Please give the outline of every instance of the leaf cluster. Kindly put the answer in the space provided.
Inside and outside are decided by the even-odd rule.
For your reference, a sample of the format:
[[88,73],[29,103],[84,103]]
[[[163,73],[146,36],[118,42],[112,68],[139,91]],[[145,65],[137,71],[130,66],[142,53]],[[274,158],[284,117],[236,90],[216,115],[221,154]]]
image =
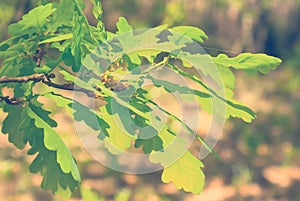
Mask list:
[[[232,98],[235,85],[235,77],[232,69],[243,70],[252,74],[259,73],[265,74],[274,69],[281,63],[280,59],[263,54],[244,53],[232,58],[222,54],[214,57],[206,53],[199,45],[209,38],[200,28],[189,26],[181,26],[170,28],[165,25],[149,29],[135,31],[122,16],[116,24],[118,31],[114,33],[106,31],[102,19],[102,8],[100,0],[93,0],[93,14],[98,22],[96,26],[91,26],[83,12],[84,2],[79,0],[60,0],[60,3],[46,1],[23,16],[20,21],[9,26],[10,38],[0,44],[0,57],[3,61],[0,70],[1,80],[7,80],[6,77],[23,77],[20,82],[0,82],[0,106],[7,115],[2,126],[2,131],[18,149],[23,149],[28,143],[31,147],[27,154],[36,155],[30,167],[31,172],[43,175],[42,188],[67,197],[77,188],[81,180],[75,159],[55,129],[57,122],[49,117],[50,112],[38,101],[41,97],[54,100],[58,107],[67,108],[75,121],[82,121],[88,126],[99,133],[98,138],[112,154],[121,154],[132,146],[143,151],[152,163],[159,163],[163,166],[162,182],[173,182],[177,188],[197,194],[201,192],[204,185],[203,163],[186,148],[186,141],[172,125],[177,122],[185,131],[185,135],[192,135],[211,152],[214,150],[181,119],[165,109],[151,97],[150,90],[142,86],[150,81],[154,88],[162,89],[167,95],[177,93],[184,97],[195,97],[202,109],[221,118],[235,117],[250,123],[256,116],[255,112]],[[87,98],[100,99],[106,103],[92,109],[76,100],[66,96],[63,90],[77,91]],[[193,88],[155,76],[155,73],[160,73],[164,67],[198,86]],[[8,104],[6,95],[1,92],[5,88],[13,88],[13,98],[20,100],[19,104]],[[42,82],[50,88],[44,93],[35,91],[35,86]],[[155,113],[157,109],[172,123],[167,124]],[[43,80],[25,79],[36,74],[44,74]],[[62,78],[61,84],[53,83],[54,75]],[[209,78],[215,84],[209,85],[204,81]],[[190,73],[192,69],[198,73]]]

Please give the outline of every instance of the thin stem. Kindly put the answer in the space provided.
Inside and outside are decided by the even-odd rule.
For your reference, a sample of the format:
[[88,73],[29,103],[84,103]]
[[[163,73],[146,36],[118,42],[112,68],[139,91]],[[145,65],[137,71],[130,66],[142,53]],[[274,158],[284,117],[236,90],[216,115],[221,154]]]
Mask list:
[[25,101],[23,99],[17,98],[9,98],[8,96],[2,97],[4,96],[0,96],[0,102],[4,101],[6,103],[10,105],[22,105]]
[[[50,75],[44,74],[33,74],[33,75],[17,77],[10,77],[4,76],[0,77],[0,84],[5,83],[26,83],[30,81],[37,82],[41,82],[50,87],[51,87],[64,90],[72,91],[76,91],[85,93],[87,96],[92,97],[99,97],[94,91],[88,90],[77,86],[73,83],[67,82],[69,83],[59,84],[54,83],[50,80],[53,78],[55,78],[55,75],[53,74],[48,74]],[[4,97],[4,100],[2,96],[2,100],[9,103],[8,99]]]

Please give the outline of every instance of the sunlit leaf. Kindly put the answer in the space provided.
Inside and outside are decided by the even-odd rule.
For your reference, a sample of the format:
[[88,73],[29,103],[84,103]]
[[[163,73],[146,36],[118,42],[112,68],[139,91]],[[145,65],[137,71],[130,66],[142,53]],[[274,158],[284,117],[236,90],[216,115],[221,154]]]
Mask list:
[[201,168],[204,167],[203,163],[188,151],[185,146],[185,142],[181,137],[171,135],[168,129],[164,129],[159,133],[164,143],[164,152],[155,152],[150,154],[150,160],[155,163],[160,163],[164,168],[162,175],[162,181],[166,183],[173,182],[177,189],[182,189],[188,192],[191,192],[195,194],[199,194],[203,189],[205,177],[203,173]]
[[81,60],[82,56],[81,45],[83,40],[84,34],[82,26],[83,21],[83,17],[78,15],[76,11],[73,17],[73,44],[71,50],[71,52],[74,57],[75,65],[72,66],[72,70],[75,72],[78,72],[80,67],[81,67]]
[[247,70],[256,71],[265,74],[269,72],[271,70],[275,70],[277,67],[282,61],[278,58],[264,54],[259,54],[243,53],[235,57],[231,58],[230,59],[227,55],[221,54],[216,57],[216,58],[212,57],[213,62],[217,65],[219,65],[226,68],[231,67],[236,69]]
[[51,18],[50,23],[50,25],[47,31],[48,32],[54,32],[59,28],[65,26],[70,26],[72,22],[72,18],[74,11],[74,5],[71,1],[67,0],[60,0],[60,3],[58,4],[54,4],[56,8],[57,8],[55,13],[53,14],[53,18]]
[[[14,118],[14,126],[9,127],[9,129],[4,128],[4,131],[10,136],[18,135],[17,138],[12,137],[12,141],[19,148],[23,148],[23,146],[18,145],[17,141],[22,140],[24,144],[28,143],[31,147],[28,152],[29,155],[38,154],[30,166],[30,171],[33,173],[41,172],[43,179],[41,185],[43,189],[50,190],[54,193],[58,194],[66,199],[70,197],[72,192],[77,188],[80,178],[76,164],[71,154],[60,138],[52,128],[56,123],[48,117],[49,113],[41,108],[41,105],[36,102],[37,105],[29,105],[32,107],[22,108],[9,105],[5,107],[5,110],[8,114],[7,118]],[[15,121],[20,118],[21,120],[19,123]],[[46,148],[50,146],[50,149]]]
[[73,35],[71,34],[63,34],[65,35],[60,35],[52,37],[48,39],[44,40],[38,43],[40,44],[49,43],[63,41],[68,39],[72,39],[73,37]]
[[39,33],[44,31],[45,29],[44,25],[45,26],[47,22],[48,17],[57,9],[53,8],[51,3],[48,4],[44,5],[42,5],[33,9],[27,14],[22,17],[22,20],[17,23],[10,25],[8,30],[11,35],[19,35],[26,34],[26,33],[30,34],[38,32]]
[[176,33],[178,33],[185,36],[186,37],[188,37],[196,41],[203,43],[204,41],[204,39],[208,39],[208,37],[205,33],[205,32],[200,29],[196,27],[188,26],[180,26],[170,29]]
[[128,133],[126,129],[124,128],[124,124],[120,123],[122,122],[119,115],[116,114],[112,115],[108,113],[105,107],[101,107],[100,110],[102,116],[104,120],[109,123],[110,128],[106,130],[109,134],[109,136],[104,138],[105,147],[113,154],[118,154],[122,153],[128,148],[131,146],[131,142],[136,139],[135,138],[132,134]]
[[59,136],[47,122],[46,122],[36,113],[30,108],[29,107],[27,111],[29,116],[33,119],[34,119],[36,127],[44,129],[44,139],[45,147],[49,150],[56,151],[57,155],[57,161],[60,165],[62,169],[63,172],[67,174],[71,173],[73,177],[76,181],[79,181],[80,179],[79,173],[75,162],[69,150]]
[[117,34],[129,32],[133,30],[132,28],[128,23],[126,19],[127,18],[121,17],[120,16],[118,23],[117,21],[116,25],[118,29]]

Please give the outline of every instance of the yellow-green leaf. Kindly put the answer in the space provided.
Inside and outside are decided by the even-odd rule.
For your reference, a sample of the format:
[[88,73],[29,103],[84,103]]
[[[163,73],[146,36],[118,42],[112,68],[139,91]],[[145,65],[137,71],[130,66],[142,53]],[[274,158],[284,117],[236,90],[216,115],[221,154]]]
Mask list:
[[72,39],[73,37],[73,35],[71,34],[65,34],[61,35],[57,35],[53,37],[47,39],[40,42],[38,43],[41,44],[55,42],[64,41],[62,40]]
[[205,33],[205,32],[200,29],[196,27],[188,26],[179,26],[171,29],[173,31],[179,34],[185,35],[185,36],[190,38],[196,41],[203,43],[205,41],[202,39],[208,39],[208,37]]
[[191,192],[195,194],[199,194],[202,190],[204,186],[205,175],[204,175],[202,170],[200,169],[204,167],[204,166],[202,162],[194,156],[188,151],[183,155],[183,156],[171,165],[167,167],[165,167],[162,176],[162,181],[166,183],[173,182],[176,188],[178,189],[182,189],[187,192]]
[[230,59],[227,55],[221,54],[216,57],[212,57],[213,62],[217,65],[219,66],[226,67],[232,67],[236,69],[249,70],[256,71],[265,74],[269,72],[270,70],[274,70],[278,67],[277,66],[281,64],[281,59],[271,56],[264,54],[260,54],[244,53]]
[[104,121],[105,121],[109,124],[110,128],[106,129],[109,134],[109,136],[104,138],[104,143],[106,148],[113,154],[118,154],[122,153],[128,148],[131,146],[131,142],[136,139],[135,138],[135,137],[126,132],[126,130],[121,122],[118,115],[112,115],[108,113],[105,107],[101,107],[100,110],[102,116]]
[[166,128],[161,131],[159,135],[162,139],[164,143],[164,152],[152,152],[150,155],[150,161],[154,163],[160,163],[164,168],[162,175],[162,181],[165,183],[173,182],[177,189],[182,189],[187,192],[191,192],[195,194],[199,194],[202,190],[204,185],[205,177],[203,172],[201,168],[204,167],[203,163],[186,149],[184,140],[178,136],[172,135],[170,131]]

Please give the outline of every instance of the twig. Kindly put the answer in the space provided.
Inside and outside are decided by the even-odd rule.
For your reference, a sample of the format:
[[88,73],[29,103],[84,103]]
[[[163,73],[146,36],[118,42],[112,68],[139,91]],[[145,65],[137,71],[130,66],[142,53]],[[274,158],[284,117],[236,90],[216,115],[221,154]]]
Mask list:
[[30,81],[39,82],[45,79],[45,74],[34,74],[34,75],[18,77],[10,77],[4,76],[0,77],[0,83],[14,83],[12,82],[19,83],[26,83]]
[[[33,74],[35,75],[16,77],[10,77],[4,76],[0,77],[0,84],[3,83],[26,83],[30,81],[37,82],[41,82],[47,85],[48,86],[59,89],[71,91],[76,91],[85,93],[87,96],[92,97],[99,97],[94,91],[88,90],[77,86],[70,82],[62,84],[57,84],[52,82],[51,79],[55,78],[55,75],[53,74],[48,74],[50,75],[44,74]],[[13,103],[13,101],[14,100],[7,98],[9,97],[2,97],[1,99],[6,102],[9,103]],[[8,101],[11,100],[13,100],[12,101]],[[96,88],[95,91],[97,90]]]
[[95,92],[82,88],[81,88],[77,86],[73,84],[75,83],[65,83],[61,85],[59,84],[54,83],[50,81],[49,83],[49,81],[44,79],[45,80],[42,80],[43,83],[51,87],[64,90],[72,91],[76,91],[85,93],[87,96],[92,97],[97,97],[99,96],[95,94]]
[[17,98],[9,98],[7,95],[6,97],[0,96],[0,102],[4,101],[5,102],[8,104],[13,105],[22,105],[25,101],[23,99]]

